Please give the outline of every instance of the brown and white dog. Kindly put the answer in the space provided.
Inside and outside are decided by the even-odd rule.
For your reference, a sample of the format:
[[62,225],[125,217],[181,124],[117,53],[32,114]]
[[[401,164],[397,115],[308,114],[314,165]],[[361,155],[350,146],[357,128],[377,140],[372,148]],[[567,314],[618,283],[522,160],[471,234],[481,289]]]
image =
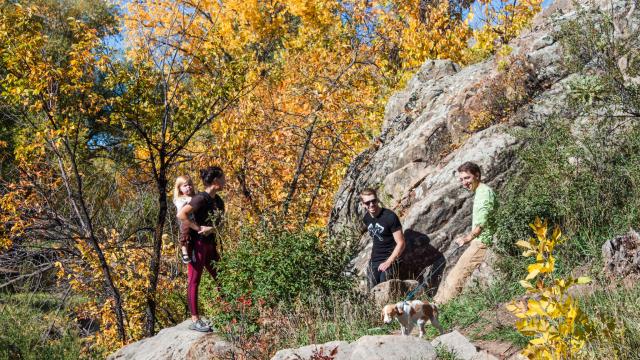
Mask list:
[[438,320],[438,310],[435,304],[426,303],[419,300],[412,300],[414,301],[403,302],[399,302],[395,304],[390,304],[383,307],[382,313],[385,324],[390,324],[395,317],[401,325],[401,331],[403,335],[409,335],[415,324],[419,326],[420,331],[419,335],[421,338],[424,334],[424,327],[426,322],[430,321],[432,325],[438,329],[441,335],[444,331]]

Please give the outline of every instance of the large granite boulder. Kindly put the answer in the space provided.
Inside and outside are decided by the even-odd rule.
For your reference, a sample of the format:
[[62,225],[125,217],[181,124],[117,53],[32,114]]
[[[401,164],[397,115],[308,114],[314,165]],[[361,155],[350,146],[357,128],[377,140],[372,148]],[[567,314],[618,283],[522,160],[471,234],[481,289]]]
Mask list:
[[476,347],[465,337],[460,333],[455,330],[451,332],[437,337],[431,342],[433,346],[437,347],[441,346],[451,353],[455,355],[456,359],[465,360],[473,360],[478,354]]
[[352,343],[340,341],[336,341],[320,345],[311,345],[296,349],[286,349],[277,352],[271,360],[308,360],[324,358],[329,358],[337,360],[386,360],[390,359],[399,360],[408,360],[412,359],[429,360],[433,360],[437,359],[436,351],[432,345],[427,341],[417,337],[411,336],[389,335],[380,335],[378,336],[365,336]]
[[173,327],[163,329],[154,336],[132,343],[120,349],[116,352],[110,355],[107,359],[112,360],[156,360],[189,359],[209,359],[222,358],[234,352],[234,347],[228,342],[218,335],[213,333],[203,333],[189,330],[190,320],[185,321]]
[[[372,288],[371,292],[377,305],[382,309],[382,306],[388,304],[397,302],[405,299],[408,294],[418,287],[418,282],[414,280],[404,280],[392,279],[381,283]],[[424,291],[418,290],[412,295],[416,296],[421,295]]]
[[455,330],[449,333],[436,337],[430,342],[414,336],[389,335],[377,336],[365,336],[352,343],[341,341],[335,341],[319,345],[310,345],[295,349],[286,349],[277,352],[271,360],[307,360],[325,358],[331,358],[335,360],[361,360],[392,359],[396,360],[409,359],[437,359],[436,350],[437,347],[461,360],[496,360],[497,358],[485,350],[480,350],[462,334]]

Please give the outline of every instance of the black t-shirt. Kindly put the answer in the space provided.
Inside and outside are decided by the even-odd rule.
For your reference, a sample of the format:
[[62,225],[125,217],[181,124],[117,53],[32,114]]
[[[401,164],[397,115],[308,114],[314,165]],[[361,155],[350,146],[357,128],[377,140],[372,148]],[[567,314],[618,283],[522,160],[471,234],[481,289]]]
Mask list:
[[[201,192],[193,196],[189,204],[193,209],[193,215],[195,223],[200,226],[211,226],[218,227],[221,223],[224,212],[224,201],[216,194],[213,198],[206,192]],[[194,231],[192,229],[192,235],[196,234],[198,236],[207,241],[215,241],[215,232],[205,236],[199,235]]]
[[389,209],[383,208],[377,217],[373,217],[367,212],[362,220],[366,226],[369,233],[373,239],[373,246],[371,256],[371,262],[383,262],[391,255],[396,245],[393,233],[403,228],[397,215]]

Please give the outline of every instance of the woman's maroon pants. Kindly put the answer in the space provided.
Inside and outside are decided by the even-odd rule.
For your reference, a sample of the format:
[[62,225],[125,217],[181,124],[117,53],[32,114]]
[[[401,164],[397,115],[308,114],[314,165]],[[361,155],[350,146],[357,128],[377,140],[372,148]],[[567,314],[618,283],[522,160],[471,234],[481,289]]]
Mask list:
[[213,265],[213,261],[218,261],[219,259],[214,241],[204,241],[198,237],[193,243],[193,249],[194,255],[191,262],[188,265],[188,290],[187,299],[191,315],[199,315],[198,310],[198,290],[203,270],[206,269],[215,280],[217,276],[216,270]]

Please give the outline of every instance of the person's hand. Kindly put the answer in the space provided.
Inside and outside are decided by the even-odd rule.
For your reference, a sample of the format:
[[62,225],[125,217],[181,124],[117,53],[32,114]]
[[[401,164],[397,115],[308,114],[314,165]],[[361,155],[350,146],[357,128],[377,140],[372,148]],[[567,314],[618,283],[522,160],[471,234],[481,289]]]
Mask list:
[[387,261],[381,263],[378,268],[379,271],[384,272],[391,266],[391,262]]
[[459,235],[454,241],[459,245],[457,246],[462,246],[468,242],[467,240],[467,236],[465,235]]
[[213,230],[214,228],[210,226],[201,226],[200,229],[200,231],[198,231],[198,234],[203,235],[207,235],[214,231]]

